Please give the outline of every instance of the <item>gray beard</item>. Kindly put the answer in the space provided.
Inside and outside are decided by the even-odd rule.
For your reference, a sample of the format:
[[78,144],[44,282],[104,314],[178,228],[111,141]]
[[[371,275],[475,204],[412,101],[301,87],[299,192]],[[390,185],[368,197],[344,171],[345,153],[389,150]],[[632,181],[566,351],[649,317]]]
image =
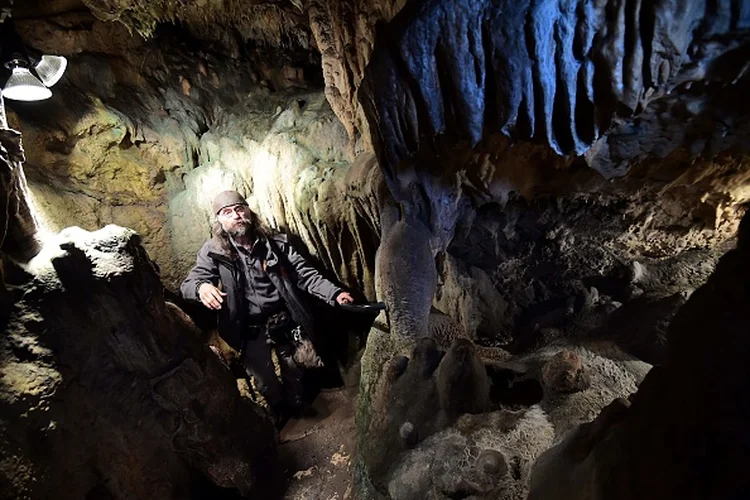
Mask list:
[[234,239],[241,238],[252,234],[252,226],[246,222],[239,225],[233,227],[227,231],[230,236]]

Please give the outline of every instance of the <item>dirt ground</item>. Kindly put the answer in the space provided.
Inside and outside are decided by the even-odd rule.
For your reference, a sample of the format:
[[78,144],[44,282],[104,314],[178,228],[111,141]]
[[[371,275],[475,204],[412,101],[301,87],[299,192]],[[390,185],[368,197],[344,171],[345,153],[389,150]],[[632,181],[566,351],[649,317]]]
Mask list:
[[287,484],[287,489],[283,497],[286,500],[347,500],[352,498],[351,483],[352,470],[351,463],[355,440],[354,415],[354,396],[353,391],[343,388],[322,390],[305,416],[300,419],[290,420],[280,433],[279,456],[284,468],[284,474]]

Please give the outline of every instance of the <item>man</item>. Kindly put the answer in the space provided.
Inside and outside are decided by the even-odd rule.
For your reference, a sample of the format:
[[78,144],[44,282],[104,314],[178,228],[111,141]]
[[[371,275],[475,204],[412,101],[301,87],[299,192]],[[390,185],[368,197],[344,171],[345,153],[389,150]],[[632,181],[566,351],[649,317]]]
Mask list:
[[[313,321],[304,291],[332,305],[354,302],[351,295],[320,275],[291,245],[284,234],[273,234],[261,224],[258,217],[249,208],[243,196],[234,191],[225,191],[218,194],[213,202],[213,212],[216,218],[213,228],[213,237],[206,242],[199,251],[196,264],[180,287],[186,300],[200,301],[205,307],[218,311],[218,332],[227,343],[241,354],[241,360],[247,374],[255,379],[256,387],[266,400],[273,414],[280,421],[302,409],[301,369],[293,359],[295,347],[292,338],[298,326],[313,336]],[[272,345],[276,348],[283,384],[276,377],[271,355]]]

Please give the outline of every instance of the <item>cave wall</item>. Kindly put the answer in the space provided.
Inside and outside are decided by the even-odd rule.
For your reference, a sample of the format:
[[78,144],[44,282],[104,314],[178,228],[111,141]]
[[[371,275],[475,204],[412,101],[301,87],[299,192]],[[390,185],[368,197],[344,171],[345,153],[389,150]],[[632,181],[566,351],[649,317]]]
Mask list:
[[[347,283],[389,303],[387,321],[371,332],[364,358],[358,425],[365,455],[357,457],[358,489],[396,498],[429,492],[453,498],[468,491],[459,474],[440,479],[412,473],[438,456],[466,448],[468,455],[458,466],[479,462],[469,441],[507,417],[506,411],[457,423],[442,420],[452,400],[438,395],[438,347],[414,348],[421,336],[436,338],[447,323],[453,340],[465,335],[485,345],[475,352],[515,362],[501,369],[536,381],[557,351],[536,350],[548,344],[585,343],[562,353],[576,374],[594,366],[626,381],[617,393],[587,388],[572,416],[545,380],[542,403],[519,412],[543,433],[544,442],[521,456],[511,482],[494,481],[485,492],[515,483],[511,498],[522,498],[532,462],[557,433],[591,419],[607,402],[591,394],[628,397],[646,370],[628,355],[662,364],[667,360],[666,323],[710,273],[734,233],[748,197],[746,70],[748,11],[742,2],[487,2],[441,1],[362,3],[189,3],[165,1],[155,6],[129,0],[85,1],[94,14],[72,13],[18,24],[28,43],[71,56],[69,74],[45,108],[13,105],[12,121],[28,135],[30,183],[38,204],[49,213],[64,207],[52,224],[95,227],[111,220],[137,228],[170,287],[181,280],[208,228],[206,208],[214,190],[234,186],[250,195],[251,204],[273,225],[297,233],[312,253]],[[389,412],[388,379],[403,376],[395,393],[403,414]],[[507,442],[481,441],[502,455],[517,453]],[[378,470],[383,456],[397,466],[394,476]],[[594,353],[591,342],[616,344]],[[451,360],[451,344],[439,346]],[[180,28],[163,24],[178,19]]]
[[[662,368],[651,370],[631,400],[616,400],[590,423],[579,426],[539,458],[531,477],[530,500],[553,498],[565,499],[654,498],[744,498],[750,493],[750,485],[745,474],[748,458],[748,432],[743,422],[747,420],[748,406],[743,403],[748,381],[747,362],[750,357],[746,325],[748,228],[750,217],[746,215],[740,225],[736,247],[722,256],[710,278],[690,298],[674,317],[668,329],[669,360]],[[711,332],[711,342],[706,341],[706,332]]]
[[[639,306],[680,294],[688,294],[707,279],[717,258],[728,248],[744,209],[749,171],[746,158],[727,156],[690,163],[686,153],[675,153],[664,160],[640,163],[627,178],[609,183],[584,166],[554,173],[518,160],[513,168],[526,173],[506,176],[503,182],[504,201],[471,204],[458,219],[457,233],[445,251],[438,252],[438,279],[435,307],[460,321],[471,335],[520,348],[544,333],[568,337],[603,325],[589,317],[581,326],[577,314],[592,292],[604,303],[615,302],[614,309],[637,299],[633,317],[641,316]],[[527,175],[537,169],[539,178]],[[527,193],[523,197],[512,188]]]
[[[360,99],[373,128],[375,147],[397,193],[395,178],[401,163],[424,149],[444,150],[461,140],[473,147],[485,136],[499,131],[515,140],[534,139],[549,146],[557,155],[586,154],[587,163],[608,178],[627,172],[627,164],[608,165],[599,161],[600,156],[607,160],[607,148],[596,141],[613,127],[625,124],[640,127],[633,119],[662,97],[690,90],[694,82],[716,86],[701,93],[716,97],[719,87],[737,83],[744,74],[750,18],[748,6],[729,1],[710,3],[689,1],[626,4],[552,0],[540,2],[472,2],[459,0],[414,2],[400,12],[383,32],[364,79]],[[655,138],[644,130],[639,130],[647,141]],[[659,144],[649,144],[646,153],[655,150]]]
[[263,497],[273,490],[277,470],[275,433],[272,422],[255,403],[241,397],[233,376],[205,344],[201,333],[183,311],[164,300],[164,290],[156,268],[132,230],[110,225],[92,233],[73,227],[47,239],[40,252],[23,266],[5,262],[5,279],[13,304],[3,317],[4,333],[0,339],[0,494],[0,498],[186,498],[198,491],[202,481],[213,485],[215,494],[224,491]]
[[161,23],[178,21],[199,38],[217,41],[234,53],[251,50],[255,61],[268,56],[285,60],[299,58],[301,54],[316,54],[320,61],[326,96],[332,108],[346,129],[354,146],[361,140],[356,150],[370,149],[369,129],[357,100],[356,94],[374,46],[377,24],[390,21],[406,4],[406,0],[362,1],[331,0],[248,2],[244,1],[187,3],[176,1],[164,1],[154,5],[134,0],[85,0],[85,4],[99,20],[122,22],[130,31],[149,37]]
[[[696,161],[744,164],[747,108],[741,103],[750,83],[744,70],[748,46],[748,9],[733,3],[667,2],[652,4],[595,4],[588,2],[454,2],[425,1],[408,3],[381,32],[357,95],[371,128],[373,144],[391,193],[402,208],[404,223],[427,236],[404,251],[437,255],[457,239],[456,233],[484,202],[504,205],[512,193],[532,201],[561,170],[569,172],[572,191],[599,192],[596,186],[575,187],[581,166],[588,165],[608,179],[624,176],[636,165],[651,165],[658,158],[664,171],[641,179],[647,193],[651,185],[685,177]],[[708,198],[723,218],[737,219],[737,215],[722,214],[727,206],[732,211],[746,201],[743,186],[732,195],[696,191],[693,203],[684,197],[682,209],[666,208],[665,218],[674,217],[667,225],[685,226],[676,219]],[[409,317],[408,324],[424,332],[428,311],[422,307],[393,315]],[[587,264],[605,274],[606,260],[595,258]],[[744,167],[740,167],[733,182],[745,185]],[[430,290],[414,286],[408,294],[430,294]],[[663,234],[667,241],[648,244],[670,246],[673,235]],[[500,262],[507,254],[496,248],[494,259]],[[592,241],[601,229],[592,228]],[[402,307],[394,296],[393,308]],[[386,270],[383,281],[395,272]],[[627,181],[618,188],[629,190]],[[386,225],[382,237],[389,238]]]
[[311,0],[306,7],[309,14],[309,24],[321,56],[326,97],[354,143],[361,140],[361,144],[357,149],[372,150],[368,123],[357,100],[357,92],[374,48],[377,24],[390,21],[406,4],[406,0],[388,0],[375,2],[359,0],[351,1],[333,0]]
[[[470,334],[480,334],[483,327],[494,331],[493,339],[515,354],[570,342],[614,342],[634,354],[657,363],[667,362],[666,325],[696,287],[703,283],[736,228],[747,201],[747,109],[741,103],[749,83],[746,73],[749,10],[735,2],[476,2],[427,0],[409,3],[381,32],[358,93],[388,187],[401,209],[398,220],[382,220],[381,253],[376,265],[376,288],[389,307],[389,331],[379,334],[373,329],[363,360],[363,390],[359,418],[361,448],[357,486],[365,498],[394,498],[435,494],[435,499],[484,493],[467,473],[457,487],[439,484],[451,461],[430,459],[440,443],[428,436],[441,426],[419,413],[435,402],[414,400],[415,409],[393,409],[376,395],[395,378],[408,376],[411,362],[423,360],[421,337],[437,338],[432,326],[431,298],[437,292],[438,306],[461,321]],[[401,477],[367,450],[391,442],[402,460],[413,460]],[[475,396],[481,377],[465,365],[450,372]],[[450,382],[441,384],[441,368],[451,356],[448,350],[435,375],[426,368],[418,382],[450,392]],[[416,474],[419,458],[438,467],[438,473]],[[572,499],[592,477],[591,473],[570,489]],[[458,422],[449,427],[465,437],[471,433]],[[555,487],[544,488],[539,498],[554,498]],[[440,276],[445,268],[459,273],[458,279]],[[610,352],[604,355],[611,361],[623,358]],[[402,450],[419,448],[423,455]],[[602,175],[592,178],[590,166]]]
[[[388,188],[401,208],[401,221],[393,226],[393,246],[411,254],[439,255],[454,244],[453,258],[483,204],[497,204],[507,210],[509,200],[524,199],[538,216],[524,236],[536,243],[528,254],[541,268],[515,283],[522,288],[499,298],[485,292],[479,302],[497,302],[512,314],[506,325],[520,318],[513,310],[565,298],[546,290],[562,284],[550,269],[562,270],[563,287],[574,286],[590,268],[604,278],[615,260],[627,266],[641,258],[674,258],[674,249],[708,248],[731,235],[746,200],[746,108],[741,103],[750,81],[744,72],[750,11],[734,3],[666,2],[651,4],[595,4],[588,2],[438,2],[429,0],[409,3],[381,31],[358,93]],[[589,262],[566,263],[566,204],[587,199],[613,207],[612,213],[603,210],[601,225],[579,226],[575,238],[585,243]],[[409,337],[409,330],[425,331],[428,311],[420,298],[404,304],[392,296],[392,315],[405,320],[402,334]],[[699,174],[706,171],[706,163],[715,162],[719,171],[738,167],[724,187],[706,184]],[[602,238],[612,226],[629,233],[631,223],[646,226],[631,250],[620,236]],[[455,265],[448,259],[448,269],[464,269],[464,282],[487,290],[487,281],[472,264]],[[480,259],[511,267],[515,251],[497,244]],[[458,301],[449,313],[467,317],[467,299],[450,292],[443,309]],[[627,180],[609,185],[582,172],[584,165],[598,171],[607,180],[633,173]],[[512,206],[508,214],[499,214],[496,227],[512,235],[517,228],[501,219],[516,216]],[[425,236],[403,246],[400,223]],[[544,197],[555,198],[560,212],[534,209]],[[652,206],[640,214],[638,204],[648,206],[657,201],[657,190],[671,200],[662,207]],[[535,272],[542,283],[531,295],[523,290]],[[401,262],[383,270],[381,283],[393,278]],[[411,296],[432,291],[416,285],[403,292]],[[496,330],[499,321],[482,304],[480,317],[491,317]],[[496,287],[504,274],[488,266]],[[705,228],[707,234],[693,238],[691,225]],[[618,212],[634,215],[626,224],[618,224]],[[389,239],[390,229],[384,222],[382,238]],[[606,247],[612,256],[602,255],[599,246]],[[544,240],[561,240],[548,246]]]
[[375,163],[364,156],[354,165],[348,136],[326,100],[321,88],[307,81],[304,68],[280,59],[270,71],[230,57],[223,46],[203,50],[186,33],[165,28],[148,41],[130,35],[124,25],[100,21],[89,14],[69,13],[44,21],[17,22],[25,41],[39,48],[58,51],[71,59],[67,75],[48,102],[25,105],[9,104],[11,123],[22,130],[27,144],[29,183],[42,222],[51,232],[73,224],[90,230],[111,222],[136,229],[159,265],[166,285],[175,290],[193,263],[197,249],[209,234],[211,217],[209,206],[214,193],[232,187],[250,195],[250,204],[271,226],[295,233],[318,261],[346,283],[373,298],[371,265],[378,235],[377,201],[382,180]]
[[[374,44],[376,22],[392,18],[403,5],[314,3],[308,5],[309,24],[293,24],[300,33],[309,31],[313,38],[276,36],[277,17],[264,34],[245,28],[230,44],[224,32],[258,14],[256,5],[227,25],[196,16],[191,7],[165,4],[166,11],[119,8],[117,15],[65,13],[46,19],[17,22],[25,41],[41,49],[59,50],[71,57],[70,71],[49,102],[23,106],[12,104],[11,120],[24,130],[28,146],[30,186],[51,230],[74,224],[91,229],[111,221],[137,230],[160,266],[166,285],[174,289],[191,265],[195,250],[208,234],[210,193],[231,186],[250,195],[250,203],[271,225],[294,232],[321,263],[347,284],[375,299],[374,254],[383,227],[400,216],[388,204],[381,171],[369,149],[363,108],[353,101]],[[510,345],[530,329],[556,328],[570,319],[567,302],[579,303],[593,285],[605,300],[623,303],[642,293],[648,303],[694,289],[706,275],[700,272],[675,287],[655,278],[648,287],[623,284],[630,267],[647,265],[659,277],[662,259],[678,262],[682,251],[696,251],[712,262],[735,225],[746,196],[747,170],[742,153],[728,153],[714,159],[694,160],[705,145],[719,151],[744,133],[743,108],[730,105],[740,100],[744,85],[729,86],[717,94],[713,84],[700,83],[643,104],[637,124],[619,123],[591,151],[604,151],[619,169],[636,167],[626,179],[607,183],[580,159],[560,156],[543,144],[515,143],[500,133],[489,135],[474,148],[459,144],[436,159],[418,157],[388,187],[403,195],[400,215],[420,219],[437,260],[437,295],[430,306],[455,318],[471,336]],[[323,84],[309,75],[311,39],[321,52]],[[184,21],[185,31],[156,23],[176,16]],[[416,36],[399,42],[410,50],[427,41]],[[147,41],[136,35],[139,26],[150,25]],[[287,6],[274,6],[275,15],[285,16]],[[671,154],[688,140],[695,147]],[[362,102],[367,103],[372,90],[365,85]],[[209,34],[206,26],[222,24],[223,28]],[[259,48],[275,49],[275,61]],[[649,156],[644,151],[655,144],[661,149]],[[425,8],[419,15],[434,16],[436,11]],[[379,52],[373,67],[384,64]],[[396,262],[395,275],[405,268]],[[394,174],[385,168],[385,180]]]

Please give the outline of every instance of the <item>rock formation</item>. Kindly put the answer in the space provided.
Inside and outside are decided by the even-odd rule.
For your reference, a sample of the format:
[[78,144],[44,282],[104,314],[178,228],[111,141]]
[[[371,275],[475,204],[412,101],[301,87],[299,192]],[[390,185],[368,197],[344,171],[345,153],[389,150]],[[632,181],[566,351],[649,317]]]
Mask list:
[[[522,191],[509,163],[523,159],[524,150],[515,150],[501,137],[543,139],[550,152],[538,147],[535,160],[567,169],[574,158],[563,159],[554,154],[585,153],[587,162],[608,177],[625,173],[633,162],[615,162],[624,170],[611,172],[606,163],[616,151],[627,151],[628,158],[642,160],[650,154],[664,156],[681,147],[691,156],[741,147],[742,126],[729,135],[703,129],[702,141],[712,138],[711,150],[685,143],[698,137],[685,131],[673,140],[655,127],[644,126],[639,146],[630,145],[617,130],[628,123],[653,122],[652,114],[682,106],[673,101],[682,99],[694,118],[680,124],[690,130],[695,121],[707,121],[702,104],[720,91],[707,89],[691,107],[689,89],[680,89],[669,103],[658,99],[695,79],[734,84],[726,92],[741,92],[746,83],[740,66],[734,74],[726,64],[747,50],[741,41],[727,38],[724,43],[712,43],[713,35],[736,28],[745,30],[746,12],[725,3],[709,8],[694,2],[628,8],[624,5],[598,6],[572,2],[513,3],[420,1],[401,11],[383,31],[381,47],[376,47],[361,87],[360,98],[372,129],[373,145],[392,195],[402,205],[409,231],[419,231],[422,224],[430,236],[421,243],[435,255],[453,240],[459,219],[472,212],[473,191],[479,191],[479,204],[490,202],[506,203],[509,191]],[[427,312],[421,309],[418,320],[423,330]],[[600,135],[613,129],[612,135],[598,143]],[[679,21],[673,28],[665,21],[674,17]],[[723,109],[729,117],[743,111]],[[720,113],[718,102],[709,113]],[[390,238],[384,225],[383,240]],[[684,26],[700,26],[689,32]],[[467,36],[445,36],[465,32]],[[669,45],[668,53],[658,49]]]
[[[389,305],[370,332],[361,361],[355,489],[362,498],[524,498],[533,465],[532,498],[549,498],[550,485],[592,498],[684,498],[684,492],[655,485],[652,461],[639,461],[651,443],[697,441],[682,449],[686,464],[707,471],[699,488],[719,498],[742,490],[720,474],[735,472],[701,461],[734,439],[729,392],[741,399],[739,382],[704,376],[742,360],[743,344],[727,338],[733,354],[697,350],[689,332],[698,307],[708,307],[728,332],[733,312],[700,289],[731,242],[749,199],[747,62],[750,9],[739,1],[634,2],[434,0],[400,1],[291,0],[249,1],[30,0],[14,10],[15,28],[30,47],[66,55],[71,65],[47,103],[8,103],[10,122],[24,133],[31,198],[9,196],[10,215],[2,258],[24,261],[36,253],[31,208],[52,232],[73,225],[92,230],[111,222],[136,229],[169,290],[181,281],[210,225],[209,201],[215,191],[232,187],[248,195],[252,206],[271,226],[290,232],[341,282]],[[180,495],[190,469],[199,469],[217,485],[251,491],[255,456],[245,456],[232,444],[261,437],[220,433],[175,460],[158,417],[147,440],[168,471],[149,484],[173,485],[131,495]],[[220,385],[217,404],[240,406],[232,384],[195,342],[180,369],[162,385],[168,395],[141,399],[139,384],[117,393],[143,411],[176,412],[198,427],[185,438],[204,436],[202,416],[183,395],[195,376]],[[158,371],[170,363],[163,346],[194,329],[169,305],[95,276],[91,303],[114,310],[164,314],[144,331],[161,333],[143,372]],[[56,359],[77,359],[89,332],[38,355],[44,374],[36,397],[68,400],[70,368],[56,365]],[[37,296],[40,316],[63,294],[36,287],[27,298],[9,289],[2,298],[11,319],[8,338],[43,336],[16,316]],[[74,231],[64,256],[56,259],[60,281],[71,280],[71,265],[97,269],[87,249],[99,239]],[[690,423],[670,429],[685,392],[660,397],[678,382],[697,391],[688,408],[726,434],[708,435]],[[146,256],[115,250],[104,254],[148,271],[119,276],[161,291]],[[607,468],[642,479],[616,495],[590,478]],[[104,492],[106,476],[126,481],[116,463],[77,481],[81,491]],[[17,446],[13,488],[27,488],[23,471],[47,463]],[[739,277],[741,248],[722,259],[708,289],[732,268]],[[10,195],[22,187],[22,179],[12,172],[4,182]],[[35,280],[29,270],[13,276],[21,291]],[[18,347],[6,348],[12,366],[26,362]],[[100,236],[135,249],[135,236]],[[716,414],[707,411],[709,389],[721,396]],[[618,467],[624,445],[634,445],[625,457],[634,468]],[[656,365],[628,410],[629,400],[651,367]],[[636,440],[638,425],[648,429],[647,440]],[[118,371],[131,362],[112,355]],[[673,463],[674,456],[663,454],[657,463]],[[115,435],[129,437],[127,425]]]
[[201,334],[180,309],[165,301],[157,270],[132,230],[110,226],[93,233],[72,227],[46,243],[38,256],[6,277],[14,301],[0,345],[0,454],[0,495],[4,498],[186,498],[201,475],[220,487],[251,495],[267,491],[274,475],[275,438],[272,424],[259,408],[241,398],[232,376],[203,343]]
[[163,31],[148,41],[129,35],[124,26],[96,20],[90,13],[66,13],[47,21],[17,21],[17,28],[28,44],[71,57],[70,69],[49,103],[41,103],[46,115],[40,119],[35,108],[11,105],[10,121],[23,129],[27,149],[29,182],[37,207],[51,232],[73,224],[92,230],[109,221],[137,230],[159,265],[166,285],[174,291],[193,263],[197,249],[210,231],[209,205],[214,192],[231,187],[252,195],[251,203],[271,226],[295,233],[321,264],[335,272],[341,280],[373,297],[372,265],[379,234],[378,200],[382,177],[370,155],[362,155],[354,163],[346,133],[319,88],[310,88],[302,73],[286,76],[270,70],[263,74],[220,52],[194,48],[187,36]]
[[[540,2],[436,1],[412,2],[385,29],[366,72],[361,99],[373,129],[374,144],[396,197],[407,192],[395,182],[401,169],[420,151],[434,149],[438,154],[462,140],[473,146],[490,133],[501,132],[514,139],[537,138],[559,154],[587,154],[588,163],[607,177],[626,173],[629,162],[617,162],[618,171],[610,166],[612,141],[596,141],[615,124],[614,140],[621,139],[616,125],[642,127],[642,140],[649,141],[657,132],[632,119],[661,98],[682,86],[689,88],[695,82],[718,84],[736,83],[744,74],[744,66],[734,63],[747,57],[746,35],[750,22],[750,11],[729,1],[710,4],[688,1],[647,4],[613,4],[550,0]],[[646,145],[627,152],[630,161],[657,148]],[[719,141],[712,153],[729,147],[732,141]],[[717,95],[718,88],[702,92],[705,100]],[[693,103],[695,115],[702,115],[701,103]],[[744,36],[724,36],[738,29]],[[687,146],[676,141],[671,148]],[[460,33],[465,36],[445,36]]]
[[[370,152],[352,155],[347,132],[366,126],[361,108],[351,103],[374,43],[376,21],[391,19],[401,7],[397,4],[345,5],[312,3],[304,6],[324,64],[325,91],[295,55],[307,45],[275,32],[285,16],[295,16],[298,34],[308,29],[292,3],[252,4],[226,26],[216,4],[208,1],[199,17],[197,7],[169,1],[145,9],[130,1],[90,3],[93,14],[51,9],[50,17],[16,20],[17,29],[31,46],[68,55],[70,71],[49,103],[20,107],[12,103],[11,121],[24,131],[28,151],[30,187],[52,231],[73,224],[92,230],[109,221],[136,229],[158,263],[167,286],[174,290],[191,264],[196,250],[208,230],[207,200],[213,190],[233,186],[251,195],[253,205],[271,225],[295,233],[319,262],[345,283],[375,299],[375,248],[399,209],[422,225],[437,263],[435,308],[457,319],[468,334],[499,343],[533,342],[537,332],[530,321],[576,296],[575,313],[580,312],[580,297],[594,285],[603,297],[623,304],[640,293],[645,305],[699,286],[722,249],[713,250],[735,232],[738,205],[745,201],[746,164],[740,155],[693,160],[691,154],[663,144],[664,161],[639,157],[628,178],[610,184],[570,159],[561,158],[541,146],[509,141],[492,134],[472,152],[448,155],[426,166],[441,170],[413,183],[426,197],[392,207],[380,168]],[[128,31],[173,18],[182,19],[186,32],[159,25],[146,41]],[[664,101],[686,93],[681,86],[659,100],[662,123],[682,122],[666,113],[682,104]],[[646,279],[627,288],[619,274],[634,262],[644,266]],[[245,53],[226,34],[227,29],[266,18],[262,28],[236,28],[248,41]],[[725,117],[743,110],[718,104],[700,108]],[[708,265],[697,275],[683,269],[702,259]],[[285,55],[270,59],[257,52],[263,45]],[[671,286],[663,276],[674,271],[685,278]],[[741,82],[723,89],[722,95],[742,91]],[[384,31],[396,34],[405,21],[396,21]],[[719,9],[712,18],[742,14]],[[698,99],[716,90],[710,86],[695,94]],[[645,107],[639,118],[642,122],[653,107]],[[421,179],[423,167],[416,165],[414,173]],[[208,34],[209,25],[223,27]],[[136,101],[121,97],[138,94]],[[361,117],[352,122],[343,115]]]
[[[614,399],[632,395],[651,367],[606,344],[582,346],[553,345],[524,356],[508,356],[502,361],[487,360],[484,367],[470,340],[458,339],[445,354],[428,338],[421,338],[409,357],[397,355],[385,360],[378,379],[373,371],[363,373],[363,393],[372,397],[364,402],[359,422],[361,455],[357,479],[362,498],[423,498],[446,499],[458,496],[501,499],[525,499],[531,468],[539,455],[578,424],[589,421]],[[382,350],[365,353],[364,367],[373,367],[388,354],[388,331],[372,330],[368,349],[377,345]]]
[[[694,293],[673,319],[668,331],[669,356],[666,365],[651,371],[629,403],[615,401],[592,422],[577,427],[565,440],[542,455],[534,469],[529,500],[549,499],[714,498],[743,498],[750,494],[750,485],[744,473],[749,465],[748,432],[744,424],[750,411],[742,398],[748,389],[750,351],[746,334],[748,259],[750,232],[750,216],[745,216],[738,237],[737,247],[722,257],[708,281]],[[705,332],[711,332],[711,343],[707,346]]]
[[[659,196],[674,188],[693,190],[676,178],[697,173],[674,164],[723,151],[742,152],[742,125],[727,133],[702,127],[719,115],[739,117],[745,110],[722,108],[716,86],[692,92],[690,81],[732,83],[723,92],[740,92],[747,87],[741,67],[727,63],[747,51],[741,40],[712,43],[715,33],[736,28],[746,30],[746,12],[727,3],[706,8],[697,3],[593,7],[583,3],[501,3],[424,1],[407,5],[382,32],[360,90],[360,99],[371,127],[374,148],[400,212],[395,222],[386,211],[376,269],[379,295],[389,304],[390,339],[372,333],[362,367],[375,369],[389,350],[399,352],[428,330],[432,284],[463,282],[461,288],[487,289],[480,281],[486,275],[500,293],[518,285],[510,298],[482,308],[481,318],[494,319],[492,340],[505,340],[509,349],[523,351],[565,338],[603,334],[609,314],[643,294],[655,281],[668,288],[647,291],[644,302],[632,304],[631,312],[674,296],[686,295],[708,275],[722,243],[733,233],[742,211],[739,198],[730,197],[733,209],[724,233],[717,222],[729,214],[717,209],[709,238],[715,239],[709,258],[684,232],[663,231],[657,239],[622,236],[632,230],[641,232],[662,216],[653,211],[619,231],[614,245],[604,241],[610,227],[603,226],[589,237],[581,229],[590,201],[595,212],[605,206],[613,210],[637,178],[639,197],[660,183]],[[562,435],[574,421],[586,421],[616,396],[632,393],[645,370],[608,380],[599,387],[618,388],[600,399],[573,397],[575,411],[549,395],[584,390],[591,383],[577,365],[563,371],[547,363],[543,404]],[[618,334],[616,338],[630,350],[660,361],[666,357],[656,332],[647,338]],[[623,175],[634,163],[641,162],[615,191],[579,170],[580,161],[556,155],[586,153],[585,160],[607,177]],[[369,465],[364,455],[361,489],[384,493],[381,470]],[[658,165],[678,177],[653,184],[640,176],[656,163],[648,155],[669,157]],[[678,108],[688,110],[684,122],[665,133],[657,123]],[[444,276],[434,280],[431,259],[463,271],[460,279]],[[578,199],[555,195],[555,178],[575,182]],[[652,328],[675,313],[673,307],[653,308]],[[533,241],[518,261],[503,249]],[[523,221],[537,210],[568,211],[571,218],[542,215]],[[516,142],[529,137],[545,144],[533,148]],[[548,205],[538,195],[537,186],[553,196]],[[620,208],[637,211],[645,206],[626,202]],[[455,302],[449,312],[470,318]],[[714,160],[698,159],[698,169],[709,167]],[[380,411],[377,402],[364,400],[374,414]],[[414,269],[413,276],[397,275],[397,269]],[[542,172],[539,163],[566,173]],[[429,482],[407,491],[430,491]],[[630,140],[621,132],[629,128],[638,138]],[[630,363],[619,355],[609,362]],[[382,439],[370,429],[369,441]],[[664,21],[676,17],[682,21],[672,25]],[[468,331],[479,334],[481,323]],[[728,154],[717,161],[733,161]],[[646,326],[631,321],[633,329]],[[701,26],[689,32],[683,26]],[[657,49],[669,44],[670,52]]]

